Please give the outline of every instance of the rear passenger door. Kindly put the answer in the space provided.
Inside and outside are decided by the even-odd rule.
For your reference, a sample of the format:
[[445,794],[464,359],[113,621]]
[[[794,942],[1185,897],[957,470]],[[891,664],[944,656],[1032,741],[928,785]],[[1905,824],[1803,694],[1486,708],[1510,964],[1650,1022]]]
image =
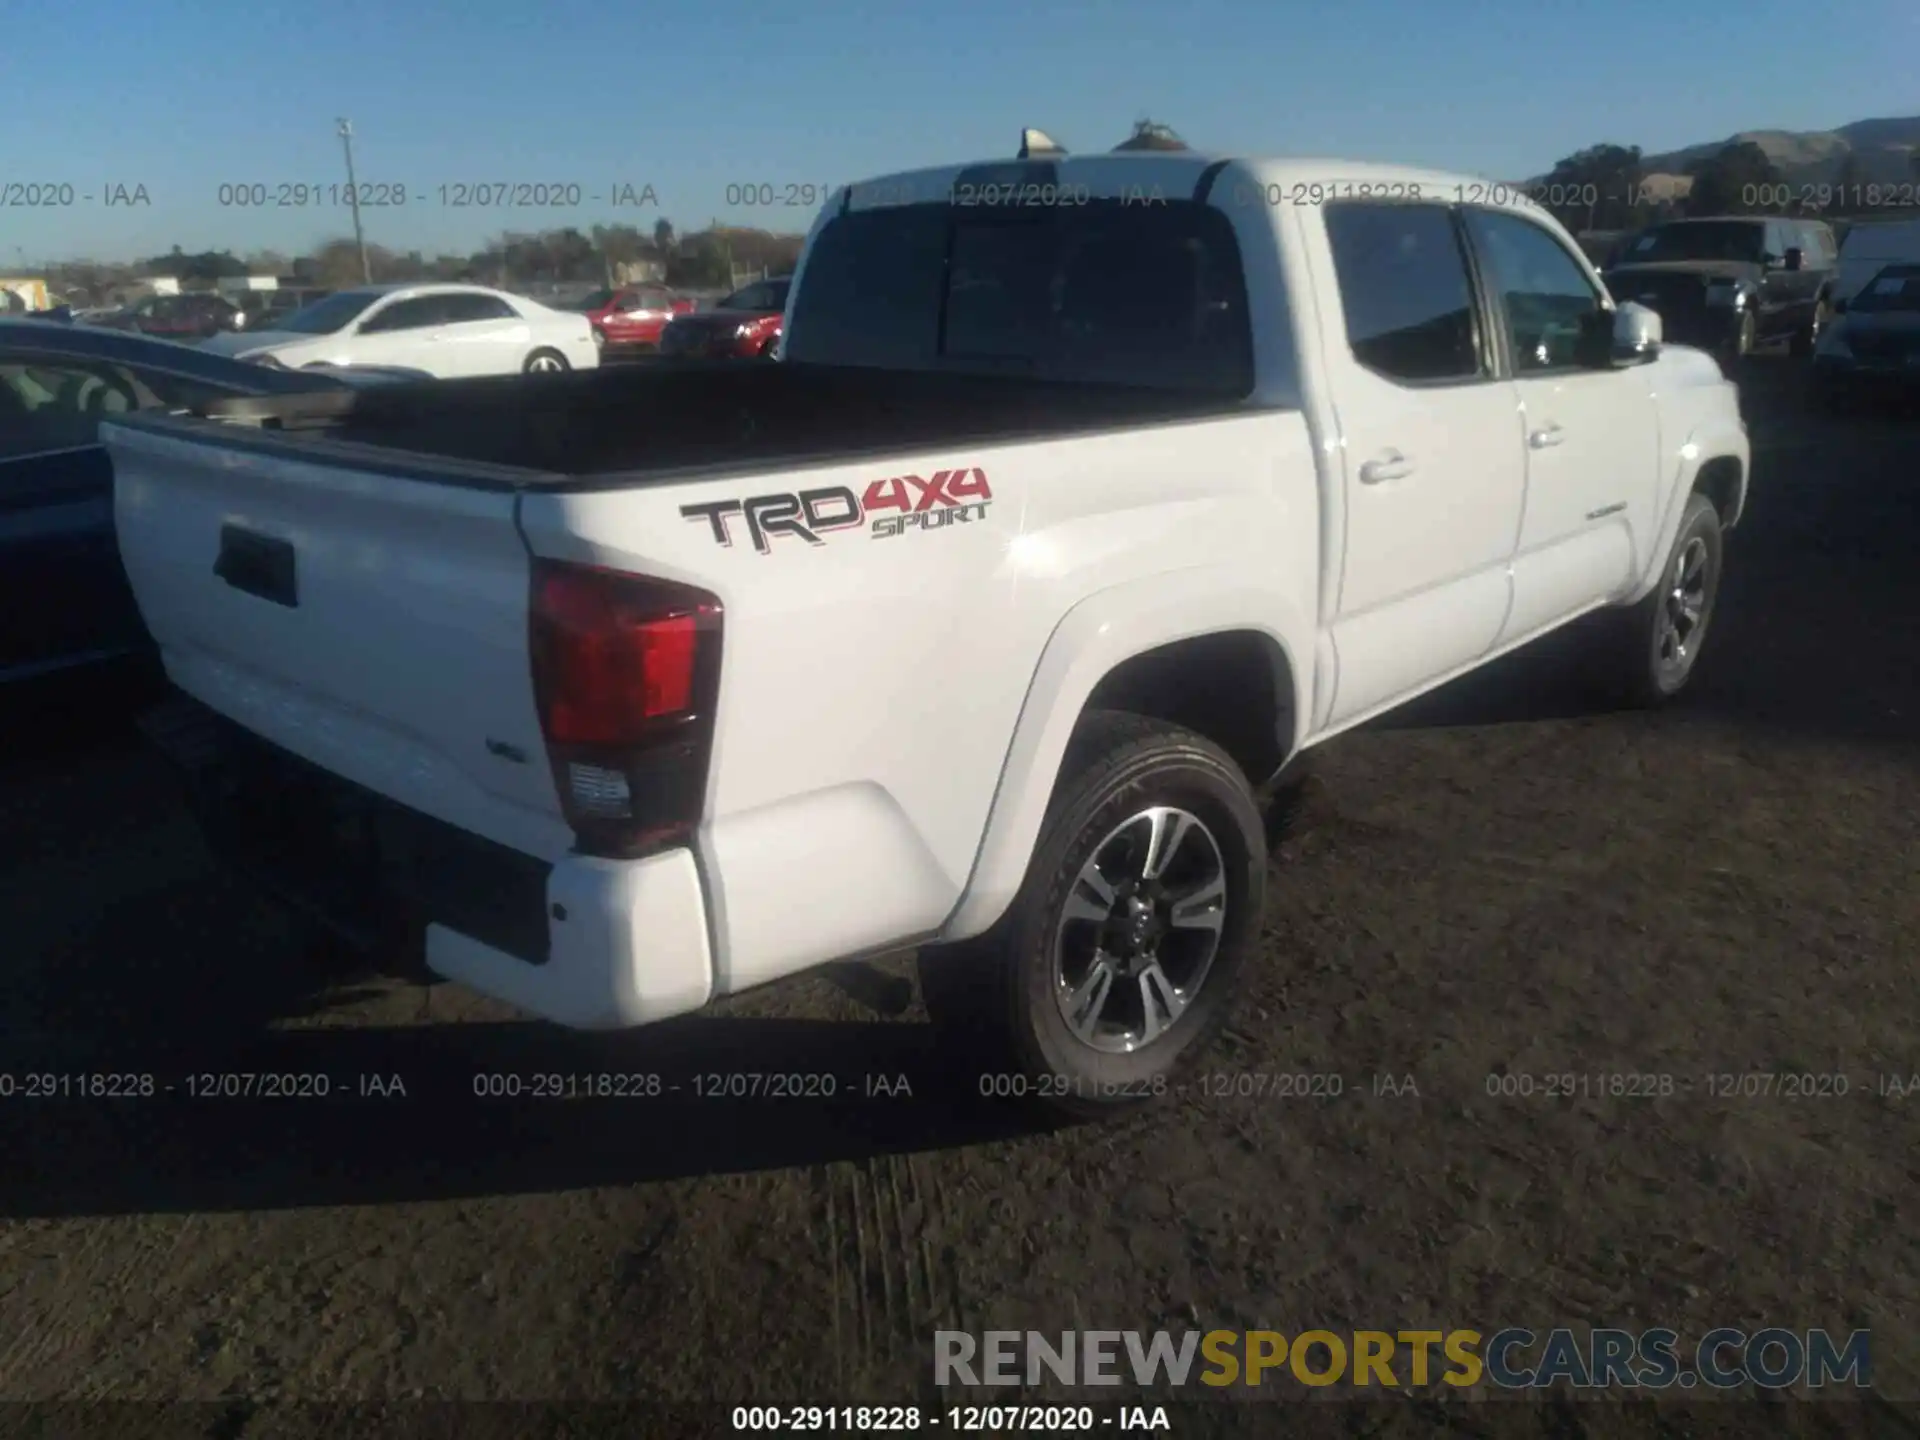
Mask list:
[[468,376],[517,372],[532,349],[531,329],[527,321],[500,297],[477,292],[447,294],[440,297],[442,325],[437,334],[437,343],[449,353],[448,367],[443,373]]
[[1344,472],[1344,556],[1333,632],[1338,671],[1329,724],[1347,723],[1475,662],[1494,644],[1506,616],[1509,598],[1508,566],[1520,531],[1525,483],[1525,450],[1515,389],[1498,371],[1457,213],[1441,204],[1344,201],[1325,205],[1323,228],[1302,211],[1316,290],[1339,303],[1322,311],[1324,361]]
[[382,365],[416,368],[437,376],[454,376],[458,362],[449,347],[438,342],[436,334],[443,316],[441,295],[424,295],[389,302],[362,321],[350,345],[351,364]]
[[1513,603],[1500,642],[1514,642],[1605,600],[1626,585],[1635,573],[1636,557],[1653,543],[1660,438],[1648,372],[1641,367],[1595,368],[1579,360],[1582,330],[1609,323],[1602,293],[1584,265],[1551,230],[1518,213],[1470,207],[1462,213],[1496,317],[1503,367],[1514,379],[1526,436],[1526,502],[1513,567]]

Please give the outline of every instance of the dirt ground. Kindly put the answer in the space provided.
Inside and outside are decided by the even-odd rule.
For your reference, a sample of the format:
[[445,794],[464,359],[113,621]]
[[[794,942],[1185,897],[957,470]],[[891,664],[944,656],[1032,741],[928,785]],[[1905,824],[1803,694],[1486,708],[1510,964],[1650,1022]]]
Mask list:
[[[38,727],[0,756],[0,1070],[146,1070],[173,1084],[200,1070],[326,1071],[336,1091],[398,1076],[406,1095],[267,1101],[0,1101],[0,1398],[222,1401],[225,1435],[247,1433],[249,1406],[296,1400],[651,1400],[686,1403],[724,1433],[726,1405],[776,1401],[930,1403],[933,1330],[1638,1326],[1872,1329],[1875,1390],[1920,1400],[1920,1250],[1914,1238],[1920,1102],[1879,1093],[1920,1073],[1920,821],[1920,420],[1804,416],[1788,360],[1761,359],[1747,389],[1756,471],[1708,656],[1686,703],[1657,717],[1594,709],[1571,640],[1551,642],[1328,747],[1277,844],[1263,965],[1209,1074],[1267,1095],[1190,1095],[1106,1127],[1041,1132],[935,1064],[904,964],[792,983],[639,1035],[581,1038],[529,1023],[449,988],[329,975],[278,913],[211,869],[163,776],[125,733]],[[561,1069],[661,1073],[682,1095],[606,1103],[479,1100],[473,1076]],[[1665,1099],[1497,1097],[1488,1084],[1572,1072],[1675,1076]],[[738,1070],[834,1074],[834,1101],[692,1098],[695,1074]],[[1478,1433],[1458,1403],[1380,1399],[1353,1434]],[[1707,1076],[1786,1071],[1846,1077],[1844,1096],[1713,1095]],[[1338,1098],[1292,1099],[1268,1076],[1340,1076]],[[1914,1434],[1890,1411],[1848,1410],[1854,1421]],[[1587,1433],[1545,1410],[1532,1434]]]

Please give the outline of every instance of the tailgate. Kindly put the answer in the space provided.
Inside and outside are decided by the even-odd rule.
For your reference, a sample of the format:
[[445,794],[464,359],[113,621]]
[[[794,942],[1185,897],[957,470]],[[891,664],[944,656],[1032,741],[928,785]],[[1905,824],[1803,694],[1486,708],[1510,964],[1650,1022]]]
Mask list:
[[292,752],[375,792],[527,854],[553,860],[572,844],[551,779],[532,689],[528,652],[529,559],[517,527],[514,490],[443,483],[383,466],[363,469],[332,456],[298,457],[236,436],[230,445],[215,422],[144,419],[101,428],[115,468],[115,521],[128,578],[172,680],[185,691]]

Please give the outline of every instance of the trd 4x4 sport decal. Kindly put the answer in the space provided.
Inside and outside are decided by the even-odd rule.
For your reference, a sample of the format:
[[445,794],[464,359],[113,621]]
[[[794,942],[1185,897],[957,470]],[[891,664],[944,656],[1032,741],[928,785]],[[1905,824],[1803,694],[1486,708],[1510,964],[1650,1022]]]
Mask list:
[[993,497],[983,469],[970,467],[937,471],[930,479],[907,475],[874,481],[861,497],[845,485],[680,506],[684,519],[707,522],[715,541],[726,548],[734,544],[733,518],[743,517],[746,532],[759,553],[770,553],[774,537],[786,535],[820,546],[826,534],[866,525],[872,538],[892,538],[915,530],[935,530],[984,518]]

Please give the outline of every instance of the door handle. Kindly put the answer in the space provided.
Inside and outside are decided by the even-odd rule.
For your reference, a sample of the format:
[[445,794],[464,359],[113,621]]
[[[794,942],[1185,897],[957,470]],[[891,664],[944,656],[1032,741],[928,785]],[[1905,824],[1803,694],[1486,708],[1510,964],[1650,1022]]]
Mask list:
[[1359,473],[1361,483],[1370,485],[1402,478],[1412,473],[1414,464],[1397,450],[1388,450],[1380,457],[1362,464]]
[[1564,442],[1564,431],[1556,424],[1550,424],[1544,428],[1530,433],[1528,439],[1530,447],[1534,449],[1543,449],[1555,447]]

